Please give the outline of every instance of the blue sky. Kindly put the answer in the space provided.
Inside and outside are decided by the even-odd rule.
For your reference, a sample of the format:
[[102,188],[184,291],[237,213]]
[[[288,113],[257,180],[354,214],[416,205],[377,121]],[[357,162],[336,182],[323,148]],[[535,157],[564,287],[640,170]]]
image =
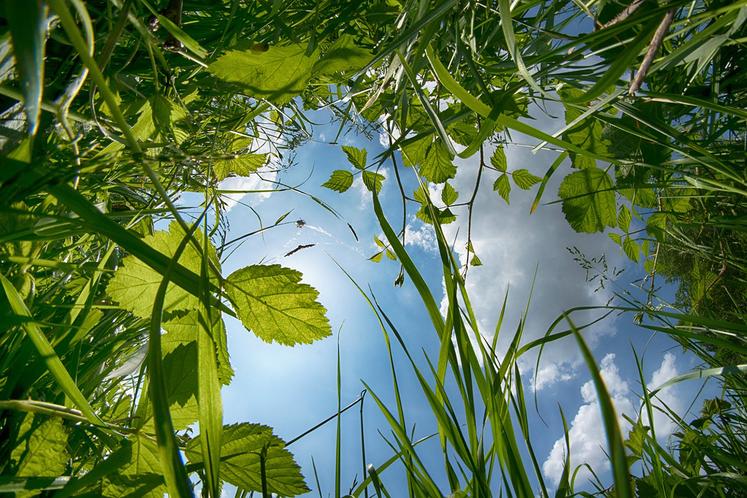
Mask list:
[[[229,349],[236,375],[232,384],[224,389],[225,422],[251,421],[270,425],[287,441],[337,411],[336,356],[339,341],[342,370],[341,398],[343,406],[357,398],[365,382],[392,408],[394,403],[384,338],[369,307],[335,261],[364,287],[369,286],[415,352],[436,353],[438,345],[423,306],[408,278],[402,287],[393,286],[400,265],[386,259],[377,264],[367,259],[378,250],[373,240],[381,231],[373,214],[371,198],[358,177],[347,193],[339,194],[320,186],[335,168],[353,170],[339,146],[344,144],[367,148],[369,161],[383,150],[378,136],[368,138],[349,133],[340,138],[340,144],[328,144],[337,132],[337,125],[322,124],[315,129],[313,139],[297,150],[297,166],[281,171],[277,178],[315,196],[333,206],[341,218],[337,218],[308,197],[291,191],[265,195],[249,194],[240,201],[255,208],[266,226],[292,208],[287,220],[304,220],[303,225],[292,223],[249,238],[224,264],[224,274],[253,263],[275,263],[301,270],[304,281],[317,288],[336,334],[311,345],[290,347],[264,343],[228,317]],[[492,335],[505,292],[510,292],[503,340],[513,331],[529,297],[535,270],[536,278],[526,330],[527,340],[541,336],[560,312],[573,306],[605,304],[612,296],[611,288],[597,289],[566,248],[577,247],[589,258],[605,255],[608,266],[625,270],[611,285],[613,290],[636,292],[630,282],[642,274],[604,234],[577,234],[567,226],[558,203],[543,205],[531,216],[528,210],[536,192],[513,191],[509,206],[492,189],[495,172],[485,171],[478,193],[472,229],[473,246],[484,266],[470,268],[466,281],[483,333]],[[536,373],[532,356],[521,363],[526,392],[536,394],[541,418],[532,410],[535,446],[549,484],[560,474],[562,427],[557,407],[560,402],[571,427],[573,464],[589,461],[606,477],[603,448],[605,444],[589,375],[571,339],[547,349]],[[696,367],[696,361],[665,337],[657,336],[633,325],[631,316],[611,317],[589,329],[586,335],[619,410],[635,417],[640,389],[630,347],[643,356],[646,380],[655,384]],[[334,491],[335,426],[333,422],[290,446],[316,496],[312,457],[317,467],[323,497]],[[408,248],[438,300],[442,297],[440,269],[431,228],[414,218],[415,207],[408,206]],[[428,435],[436,426],[402,353],[394,351],[410,425],[415,423],[417,436]],[[362,475],[357,407],[343,416],[342,490]],[[393,454],[377,431],[389,434],[386,422],[369,396],[365,403],[366,462],[378,465]],[[514,133],[506,150],[509,169],[525,168],[542,177],[556,153],[531,153],[531,139]],[[400,196],[389,163],[381,172],[387,177],[380,198],[392,225],[398,228],[401,220]],[[229,212],[230,238],[258,228],[258,219],[246,205],[238,203]],[[464,199],[471,194],[477,169],[476,158],[457,161],[458,174],[451,183]],[[458,221],[444,227],[458,257],[466,258],[466,214],[457,212]],[[663,399],[683,416],[698,386],[688,385],[665,391]],[[422,446],[426,460],[439,469],[440,452],[436,441]],[[382,476],[393,489],[404,484],[401,472],[392,469]],[[228,188],[258,188],[257,179],[232,179]],[[552,131],[563,126],[561,117],[542,116],[543,128]],[[557,172],[543,199],[552,202],[563,172]],[[409,194],[418,186],[412,170],[401,171]],[[302,243],[315,246],[284,256]],[[318,112],[312,119],[325,124],[327,116]],[[671,432],[662,419],[660,435]],[[578,315],[577,324],[591,316]],[[358,242],[347,224],[355,228]]]

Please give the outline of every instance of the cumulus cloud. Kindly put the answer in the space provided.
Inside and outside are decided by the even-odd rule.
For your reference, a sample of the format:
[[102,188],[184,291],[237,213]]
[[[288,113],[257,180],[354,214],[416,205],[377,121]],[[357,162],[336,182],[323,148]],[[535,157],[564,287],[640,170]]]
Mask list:
[[[606,305],[612,295],[606,288],[595,291],[597,285],[586,281],[586,271],[578,265],[566,248],[576,247],[589,258],[605,255],[609,268],[625,265],[618,248],[603,234],[579,234],[569,227],[559,204],[553,204],[560,181],[570,169],[568,164],[561,166],[547,185],[541,204],[532,215],[530,210],[537,188],[525,192],[514,185],[509,205],[492,189],[498,173],[487,168],[483,172],[474,205],[470,239],[482,266],[471,267],[465,280],[482,335],[489,338],[493,334],[504,295],[509,292],[508,309],[498,346],[500,352],[507,346],[530,297],[531,302],[524,330],[524,342],[543,336],[552,322],[564,311],[577,306]],[[534,388],[540,390],[573,377],[573,369],[581,362],[577,347],[573,339],[557,342],[545,349]],[[543,150],[533,155],[530,147],[507,145],[505,149],[509,171],[524,168],[541,178],[558,153]],[[466,207],[453,207],[458,221],[444,226],[445,237],[453,244],[463,266],[470,256],[467,250],[468,220]],[[460,200],[470,199],[475,185],[478,172],[477,157],[458,161],[456,177],[450,182],[460,194]],[[592,348],[601,336],[614,333],[614,321],[610,319],[586,329],[584,333]],[[575,324],[585,323],[602,313],[573,314]],[[524,371],[533,368],[535,356],[525,355],[520,365]],[[519,134],[512,134],[513,141],[523,146],[536,142]],[[437,189],[431,189],[432,199],[438,199]],[[485,159],[489,158],[493,150],[486,148]]]
[[432,227],[416,219],[406,225],[405,230],[405,244],[409,246],[413,246],[421,249],[426,252],[433,254],[438,254],[438,249],[435,234]]
[[[607,442],[603,427],[603,422],[597,399],[597,392],[591,379],[580,388],[583,402],[570,424],[569,437],[571,464],[572,468],[585,463],[590,465],[598,475],[609,471],[611,467],[607,456]],[[630,424],[623,416],[623,414],[636,421],[641,405],[636,396],[632,393],[628,382],[622,378],[616,364],[614,354],[607,354],[600,363],[600,373],[618,414],[618,422],[624,435],[630,431]],[[543,464],[543,474],[557,486],[562,475],[566,449],[565,439],[561,437],[556,440],[547,458]],[[664,357],[660,366],[653,374],[648,387],[652,389],[678,374],[674,355],[667,353]],[[676,426],[662,413],[654,414],[654,426],[658,438],[663,439],[670,436]],[[681,409],[681,402],[675,389],[669,386],[660,393],[659,400],[676,411]],[[592,475],[584,466],[578,473],[576,482],[580,484]],[[647,417],[643,414],[643,424],[648,425]]]

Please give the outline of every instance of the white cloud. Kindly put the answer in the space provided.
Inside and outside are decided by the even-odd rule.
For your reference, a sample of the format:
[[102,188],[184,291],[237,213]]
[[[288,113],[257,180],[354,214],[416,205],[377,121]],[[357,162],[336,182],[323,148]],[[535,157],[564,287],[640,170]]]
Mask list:
[[[606,288],[595,292],[596,284],[586,283],[586,273],[573,259],[565,247],[577,247],[590,258],[605,254],[608,267],[623,266],[624,260],[618,248],[603,234],[578,234],[570,228],[558,204],[546,204],[556,200],[559,183],[568,170],[567,164],[557,170],[545,189],[541,205],[530,215],[530,208],[536,194],[536,187],[529,191],[521,191],[514,184],[509,206],[491,187],[498,175],[495,171],[484,169],[474,205],[470,239],[482,266],[469,268],[466,284],[482,335],[492,337],[504,296],[510,289],[507,312],[498,346],[500,352],[507,346],[531,295],[531,302],[524,329],[523,343],[543,336],[552,322],[564,311],[574,307],[605,305],[612,295]],[[536,390],[570,379],[580,359],[575,341],[569,338],[552,344],[544,350],[540,370],[550,364],[556,366],[543,372],[543,378],[534,382]],[[510,145],[505,148],[509,171],[524,167],[541,178],[558,153],[543,151],[533,155],[529,147]],[[445,237],[454,245],[463,266],[467,261],[468,216],[466,207],[453,207],[458,221],[444,226]],[[464,160],[457,160],[457,176],[450,182],[460,194],[460,201],[471,198],[477,178],[477,156]],[[584,330],[584,335],[592,348],[602,335],[614,333],[614,319],[611,318]],[[579,326],[602,313],[573,314],[574,322]],[[525,370],[533,368],[536,358],[530,354],[522,358],[520,366]],[[521,144],[536,143],[533,139],[512,132],[513,141]],[[492,148],[485,151],[486,162],[492,153]],[[554,115],[563,116],[562,109]],[[532,289],[536,269],[536,280]]]
[[405,245],[417,247],[431,254],[438,254],[438,249],[435,234],[432,227],[418,220],[414,220],[407,224],[405,228]]
[[535,391],[539,391],[556,383],[570,380],[575,377],[575,372],[570,365],[546,364],[540,366],[535,375],[530,380],[530,384],[534,392]]
[[[682,401],[678,395],[678,391],[672,386],[662,389],[651,402],[654,408],[653,425],[658,439],[662,439],[667,437],[673,433],[676,428],[675,422],[670,419],[663,410],[665,406],[674,412],[680,414],[685,407]],[[660,367],[653,374],[648,386],[649,390],[654,390],[658,388],[667,381],[676,376],[680,373],[676,367],[676,361],[675,356],[671,353],[666,353]],[[648,413],[644,410],[642,415],[644,424],[648,426]]]
[[[581,387],[581,394],[584,402],[579,408],[570,425],[569,438],[571,461],[571,469],[585,463],[590,465],[598,475],[609,471],[610,465],[607,455],[607,443],[600,410],[597,401],[597,391],[591,379]],[[636,421],[641,405],[631,391],[628,382],[622,378],[616,364],[614,354],[607,354],[600,363],[600,373],[618,414],[618,422],[625,437],[630,429],[630,423],[623,418],[623,414]],[[547,458],[543,464],[543,474],[557,486],[562,475],[566,449],[565,439],[562,437],[556,440]],[[666,353],[660,366],[653,374],[648,389],[654,388],[678,374],[674,355]],[[655,413],[654,422],[657,438],[662,439],[668,437],[676,426],[662,413]],[[681,403],[673,387],[663,389],[659,396],[660,400],[676,411],[680,409]],[[576,483],[581,484],[591,475],[587,468],[582,468],[577,475]],[[644,412],[643,423],[647,425],[647,418]]]

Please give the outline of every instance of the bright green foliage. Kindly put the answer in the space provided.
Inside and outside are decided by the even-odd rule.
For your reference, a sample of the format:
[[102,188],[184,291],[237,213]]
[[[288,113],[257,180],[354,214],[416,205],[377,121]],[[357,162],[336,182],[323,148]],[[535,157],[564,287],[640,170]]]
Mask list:
[[[274,435],[271,428],[260,424],[243,423],[224,426],[221,448],[221,478],[239,488],[247,491],[262,492],[261,466],[264,461],[267,491],[283,496],[295,496],[309,491],[299,467],[281,439]],[[202,463],[202,455],[199,451],[199,435],[188,443],[186,453],[190,463]]]
[[369,171],[362,171],[362,179],[365,186],[368,190],[376,193],[377,194],[380,192],[384,181],[386,177],[382,174]]
[[512,172],[512,178],[514,182],[520,189],[527,190],[531,188],[535,184],[540,182],[542,179],[530,173],[525,169],[517,169]]
[[454,178],[456,172],[456,168],[448,151],[441,141],[437,140],[428,146],[427,150],[420,164],[420,174],[427,180],[434,183],[442,183],[449,179]]
[[[604,125],[594,118],[586,118],[572,127],[564,135],[565,140],[574,145],[594,153],[605,155],[608,149],[608,143],[604,136]],[[583,106],[569,103],[565,105],[565,119],[567,124],[571,123],[582,115],[585,110]],[[595,166],[595,161],[585,156],[582,156],[575,153],[571,153],[571,159],[573,167],[581,169]],[[558,93],[565,98],[570,100],[581,98],[583,92],[575,89],[565,88]]]
[[510,196],[511,186],[508,177],[506,173],[502,173],[495,181],[493,185],[493,190],[498,192],[499,194],[506,202],[508,205]]
[[506,172],[507,168],[507,162],[504,150],[502,146],[500,146],[495,149],[490,159],[491,165],[499,171],[502,172]]
[[[9,462],[16,476],[51,476],[56,477],[65,473],[67,461],[69,457],[67,449],[68,432],[60,418],[29,414],[24,415],[20,425],[17,438],[19,444],[12,450]],[[35,493],[20,493],[15,496],[31,496]]]
[[639,257],[640,247],[635,240],[628,236],[626,236],[623,240],[622,246],[625,253],[632,261],[637,262],[639,261]]
[[[123,308],[142,318],[150,317],[151,310],[158,287],[164,277],[134,256],[130,255],[124,258],[121,267],[117,270],[107,286],[107,294]],[[154,234],[143,238],[146,243],[163,254],[172,257],[184,235],[179,225],[174,222],[169,225],[169,231],[159,231]],[[192,310],[197,308],[199,303],[198,298],[171,282],[167,290],[164,311]],[[201,266],[201,254],[194,245],[190,243],[182,254],[179,260],[179,264],[199,275]],[[219,265],[214,250],[210,245],[210,259],[215,266]],[[198,231],[194,240],[203,240]]]
[[251,153],[247,154],[238,155],[234,158],[216,161],[213,165],[213,171],[218,181],[222,180],[229,176],[248,176],[253,173],[266,164],[267,160],[267,154],[255,154]]
[[322,186],[341,193],[347,191],[351,187],[354,178],[351,172],[346,170],[334,170],[330,177]]
[[442,202],[446,205],[449,206],[455,203],[458,198],[459,194],[449,183],[445,183],[441,195]]
[[594,167],[590,167],[580,171],[574,172],[564,178],[559,188],[559,197],[563,200],[562,209],[568,222],[576,231],[587,232],[603,231],[605,227],[614,227],[617,223],[615,200],[611,179],[603,170]]
[[303,91],[312,75],[312,70],[318,58],[316,51],[309,56],[305,45],[295,44],[268,47],[259,43],[249,48],[241,50],[229,50],[209,66],[210,72],[224,81],[241,85],[251,92],[256,98],[265,98],[279,104],[285,103]]
[[[173,349],[172,344],[185,345],[196,340],[197,334],[205,332],[206,328],[203,323],[204,318],[200,318],[197,310],[193,310],[185,314],[171,319],[163,323],[163,328],[168,332],[163,337],[163,346],[164,352],[169,348]],[[229,384],[234,374],[233,368],[231,366],[228,352],[225,326],[220,313],[212,313],[213,323],[211,329],[216,349],[216,356],[219,367],[219,375],[221,383],[225,385]]]
[[352,36],[344,34],[336,41],[332,45],[325,53],[315,64],[313,68],[313,73],[317,76],[322,76],[338,74],[347,75],[354,73],[360,70],[371,61],[373,55],[369,50],[360,47],[355,44]]
[[631,213],[627,206],[621,205],[618,213],[617,220],[618,227],[627,233],[630,229],[631,217]]
[[162,469],[157,445],[154,439],[142,433],[136,433],[128,438],[119,450],[99,465],[102,469],[106,469],[101,482],[101,496],[115,498],[131,496],[141,496],[147,498],[162,498],[166,491],[166,487],[163,482]]
[[300,272],[277,265],[252,265],[236,271],[226,279],[226,291],[235,307],[238,316],[244,325],[262,339],[268,342],[275,341],[282,344],[291,345],[310,342],[330,335],[331,331],[323,306],[317,302],[318,292],[309,285],[300,283],[302,276]]
[[362,149],[352,146],[345,145],[341,147],[343,151],[346,155],[349,162],[355,167],[360,170],[365,170],[367,163],[367,153],[366,149]]

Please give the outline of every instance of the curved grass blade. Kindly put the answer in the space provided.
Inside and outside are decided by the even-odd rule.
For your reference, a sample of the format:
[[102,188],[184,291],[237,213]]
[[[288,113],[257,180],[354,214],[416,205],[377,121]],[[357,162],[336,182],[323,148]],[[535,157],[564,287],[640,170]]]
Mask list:
[[28,122],[28,134],[32,136],[37,132],[41,110],[44,81],[44,48],[46,32],[46,6],[44,0],[30,0],[12,1],[4,2],[5,15],[9,25],[16,64],[21,80],[25,110]]
[[615,496],[622,498],[634,498],[634,494],[630,484],[628,464],[624,444],[615,409],[611,399],[593,356],[587,345],[570,318],[565,316],[590,371],[599,402],[605,431],[608,443],[610,459],[612,464],[615,487]]
[[96,414],[86,398],[82,393],[42,331],[34,321],[21,296],[12,284],[4,275],[0,274],[0,282],[4,290],[11,308],[16,315],[32,319],[25,321],[22,325],[31,341],[45,363],[50,373],[55,379],[66,396],[70,398],[80,411],[94,425],[106,425]]

